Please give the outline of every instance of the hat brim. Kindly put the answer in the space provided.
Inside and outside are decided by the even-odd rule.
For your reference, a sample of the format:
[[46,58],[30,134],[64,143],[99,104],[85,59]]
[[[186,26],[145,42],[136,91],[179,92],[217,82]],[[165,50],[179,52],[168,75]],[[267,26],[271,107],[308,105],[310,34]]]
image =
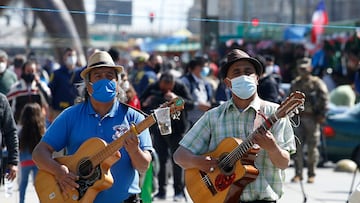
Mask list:
[[92,67],[86,67],[80,74],[80,76],[84,79],[85,79],[87,74],[92,70],[95,68],[105,67],[112,68],[113,68],[119,73],[123,72],[124,69],[123,66],[113,65],[99,64],[101,65],[90,66]]
[[256,72],[256,73],[258,76],[262,75],[263,71],[263,68],[259,61],[255,59],[251,58],[241,58],[228,62],[222,67],[223,71],[221,71],[224,78],[226,77],[229,67],[235,63],[235,62],[243,60],[243,61],[247,61],[253,64],[255,68]]

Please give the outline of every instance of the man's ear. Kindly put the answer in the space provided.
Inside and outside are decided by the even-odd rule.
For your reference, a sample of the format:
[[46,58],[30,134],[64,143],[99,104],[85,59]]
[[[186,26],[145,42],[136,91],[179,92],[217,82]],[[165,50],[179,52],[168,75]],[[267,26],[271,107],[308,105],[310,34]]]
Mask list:
[[259,83],[260,76],[256,74],[256,85],[260,84]]
[[231,87],[231,82],[229,78],[226,77],[224,80],[224,82],[226,86],[226,87],[231,88],[232,86]]
[[92,85],[88,82],[85,83],[86,87],[86,90],[89,95],[92,95],[93,89]]

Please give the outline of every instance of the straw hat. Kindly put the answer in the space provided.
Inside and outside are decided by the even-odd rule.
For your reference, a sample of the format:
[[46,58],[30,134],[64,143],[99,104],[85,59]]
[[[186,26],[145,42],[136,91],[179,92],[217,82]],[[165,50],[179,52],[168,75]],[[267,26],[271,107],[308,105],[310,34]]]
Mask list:
[[119,73],[121,73],[123,71],[123,67],[119,65],[115,65],[115,64],[110,55],[105,51],[98,51],[100,52],[96,52],[90,56],[87,67],[80,73],[80,75],[84,80],[89,71],[90,71],[95,68],[104,67],[108,67],[113,68]]
[[263,70],[263,68],[260,62],[256,59],[252,57],[251,57],[245,52],[239,49],[232,49],[227,55],[227,61],[223,66],[221,69],[221,73],[224,78],[226,77],[229,67],[236,62],[240,60],[245,60],[253,64],[256,70],[256,74],[259,76],[262,74]]

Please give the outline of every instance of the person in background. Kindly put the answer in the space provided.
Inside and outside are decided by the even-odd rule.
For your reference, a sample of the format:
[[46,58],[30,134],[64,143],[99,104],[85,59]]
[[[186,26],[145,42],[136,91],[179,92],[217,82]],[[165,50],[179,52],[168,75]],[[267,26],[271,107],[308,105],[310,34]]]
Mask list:
[[10,104],[13,110],[15,119],[17,123],[19,123],[20,117],[21,112],[25,104],[34,102],[39,104],[41,106],[43,114],[46,116],[48,115],[48,108],[51,101],[51,92],[46,83],[40,80],[38,72],[38,63],[34,60],[29,60],[23,64],[21,77],[19,81],[14,84],[7,95]]
[[12,181],[16,178],[18,167],[17,167],[19,160],[19,145],[18,147],[19,142],[17,134],[17,128],[10,105],[5,95],[0,92],[0,139],[2,152],[6,152],[8,155],[1,153],[1,159],[0,166],[2,178],[6,178]]
[[[291,123],[288,117],[281,118],[274,124],[270,130],[261,129],[257,131],[253,131],[260,126],[263,119],[258,112],[267,117],[275,113],[279,105],[271,102],[265,101],[259,98],[257,92],[257,82],[263,71],[263,68],[259,61],[249,55],[245,52],[239,49],[232,49],[227,56],[227,62],[221,69],[222,75],[225,83],[232,93],[232,98],[224,103],[204,113],[198,121],[185,135],[183,139],[179,142],[180,147],[175,152],[173,157],[175,162],[185,169],[198,169],[206,173],[212,173],[218,165],[218,157],[213,157],[202,155],[216,149],[221,142],[226,138],[235,137],[244,140],[249,139],[260,148],[254,161],[255,166],[259,171],[257,178],[252,182],[245,186],[238,202],[275,202],[279,200],[284,192],[283,185],[285,170],[290,164],[290,155],[294,153],[296,149],[295,144],[295,139]],[[242,189],[238,186],[233,184],[230,189]],[[205,200],[211,197],[203,197]]]
[[141,108],[141,103],[133,86],[131,85],[129,79],[128,81],[128,77],[127,73],[123,72],[122,74],[121,72],[121,77],[122,81],[120,85],[122,89],[125,93],[125,102],[129,105],[135,108],[140,110]]
[[144,90],[151,84],[157,81],[158,79],[157,75],[161,69],[161,68],[163,64],[163,59],[161,55],[155,54],[151,54],[153,55],[150,55],[148,60],[146,64],[143,68],[142,70],[139,70],[134,79],[133,85],[138,95],[141,96]]
[[13,71],[17,76],[18,79],[22,78],[21,77],[23,64],[26,62],[26,56],[22,54],[18,54],[14,57],[13,61],[12,66],[9,67],[9,70]]
[[281,71],[280,67],[276,64],[275,65],[275,60],[274,56],[270,55],[266,55],[264,56],[265,60],[265,68],[264,72],[269,75],[270,74],[275,74],[279,76],[280,78],[281,76]]
[[77,66],[77,60],[78,62],[77,54],[76,50],[71,48],[67,48],[64,53],[63,58],[63,62],[60,68],[56,70],[51,74],[49,83],[48,85],[51,91],[52,99],[50,106],[50,112],[49,119],[50,123],[56,118],[59,113],[70,106],[74,104],[75,100],[78,96],[78,92],[77,88],[78,84],[82,82],[80,75],[81,68]]
[[[166,199],[167,192],[166,190],[168,182],[167,162],[172,156],[175,151],[179,146],[179,142],[182,138],[187,128],[186,117],[184,113],[181,113],[179,119],[175,119],[171,121],[172,133],[168,135],[161,135],[157,125],[150,128],[153,138],[154,147],[158,155],[160,164],[159,171],[157,175],[158,191],[153,198],[162,200]],[[151,113],[151,110],[157,108],[162,104],[178,97],[182,98],[185,102],[185,107],[190,104],[191,96],[184,84],[176,80],[174,76],[168,71],[161,74],[159,81],[152,84],[144,91],[140,98],[142,109],[147,113]],[[171,158],[172,164],[173,185],[174,191],[174,201],[180,201],[184,199],[184,181],[182,168],[174,163]]]
[[318,147],[320,140],[320,125],[325,121],[329,98],[328,90],[324,82],[317,76],[312,76],[312,67],[311,58],[303,58],[297,61],[297,66],[298,76],[291,83],[290,92],[296,91],[300,91],[304,93],[306,98],[304,105],[304,111],[300,115],[300,125],[294,129],[295,133],[300,142],[296,142],[297,152],[294,158],[295,166],[295,176],[290,180],[293,182],[297,182],[302,181],[303,177],[304,157],[304,146],[307,145],[307,167],[308,169],[307,174],[308,176],[307,183],[314,183],[316,174],[315,171],[319,158],[319,152]]
[[27,103],[22,110],[21,115],[19,133],[18,131],[19,142],[20,160],[21,172],[19,188],[19,203],[25,203],[25,198],[26,190],[28,183],[28,179],[31,172],[32,172],[32,180],[34,180],[37,173],[38,169],[32,159],[32,152],[35,147],[39,142],[46,129],[45,118],[44,114],[42,112],[41,106],[37,103]]
[[204,80],[202,73],[205,69],[205,71],[210,69],[205,67],[206,63],[206,59],[203,57],[196,57],[188,63],[187,69],[187,73],[180,78],[181,82],[187,87],[191,95],[192,100],[191,103],[192,105],[187,109],[187,118],[190,126],[194,125],[194,124],[203,114],[205,112],[211,108],[213,103],[213,90],[211,84]]
[[12,85],[17,82],[17,75],[12,71],[7,68],[8,62],[8,57],[7,53],[3,50],[0,49],[0,93],[4,94],[6,95],[9,91]]
[[[221,78],[225,77],[221,75],[221,73],[220,71],[219,77],[219,82],[218,86],[215,91],[215,99],[216,103],[221,104],[223,103],[231,98],[231,92],[229,88],[226,85],[223,79],[222,81],[220,78]],[[224,59],[220,61],[220,67],[221,67],[226,64],[226,60],[228,59]]]
[[[88,139],[96,137],[101,139],[108,143],[112,143],[129,130],[132,124],[136,125],[144,120],[144,116],[140,113],[127,105],[122,104],[117,98],[120,86],[120,74],[123,70],[123,66],[115,65],[110,55],[105,51],[99,51],[90,56],[87,67],[81,72],[81,76],[84,81],[84,99],[83,101],[64,110],[50,126],[40,142],[35,148],[33,152],[33,158],[38,168],[52,174],[58,183],[61,190],[65,194],[79,187],[79,185],[76,181],[79,174],[69,170],[66,164],[61,164],[52,158],[53,152],[66,148],[67,155],[74,155],[81,145],[85,143]],[[123,138],[123,147],[107,158],[113,159],[120,158],[109,168],[113,178],[113,183],[110,188],[99,192],[96,196],[94,203],[117,202],[129,203],[140,202],[139,195],[141,191],[139,184],[139,173],[144,173],[148,168],[151,161],[151,153],[153,150],[151,137],[148,128],[136,135],[134,132]]]
[[[279,90],[280,89],[278,81],[275,77],[275,73],[264,71],[262,75],[260,77],[258,83],[258,94],[260,98],[269,101],[280,104],[282,100],[282,98],[281,94]],[[265,67],[266,61],[265,63],[265,58],[260,55],[259,55],[255,57]]]
[[117,65],[121,65],[120,62],[121,60],[120,55],[120,51],[116,48],[113,47],[109,49],[108,52],[112,58],[115,64]]

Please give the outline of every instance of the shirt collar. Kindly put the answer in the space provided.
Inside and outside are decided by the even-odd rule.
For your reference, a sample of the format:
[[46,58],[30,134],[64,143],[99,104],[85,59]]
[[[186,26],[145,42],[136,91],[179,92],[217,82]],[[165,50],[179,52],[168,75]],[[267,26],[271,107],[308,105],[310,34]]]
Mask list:
[[194,79],[196,83],[200,83],[202,80],[202,79],[197,77],[195,74],[191,73],[191,74]]
[[[110,110],[105,116],[106,117],[115,117],[117,114],[117,110],[119,105],[119,101],[117,100],[116,100]],[[87,109],[89,115],[97,115],[97,114],[94,109],[89,99],[86,103],[87,107],[88,111]]]
[[[257,112],[259,112],[261,104],[261,100],[256,93],[254,100],[252,101],[251,102],[248,107],[247,107],[242,111],[244,112],[251,108],[255,110]],[[238,109],[236,105],[234,104],[233,99],[232,97],[227,103],[226,109],[228,109],[233,108]]]

